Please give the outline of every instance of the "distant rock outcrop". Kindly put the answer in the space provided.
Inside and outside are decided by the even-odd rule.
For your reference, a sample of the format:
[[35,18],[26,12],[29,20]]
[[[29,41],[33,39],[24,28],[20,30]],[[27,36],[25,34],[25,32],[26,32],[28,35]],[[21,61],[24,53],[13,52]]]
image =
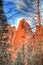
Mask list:
[[19,24],[18,29],[17,29],[14,41],[18,48],[16,49],[18,49],[24,44],[31,38],[32,38],[33,34],[32,30],[30,26],[26,21],[25,19],[22,19]]
[[14,55],[16,58],[16,53],[19,51],[23,44],[26,45],[27,42],[31,40],[32,41],[33,34],[32,30],[30,26],[26,21],[27,20],[23,19],[22,20],[21,19],[18,27],[16,31],[15,25],[14,27],[8,26],[10,39],[9,38],[9,43],[13,46],[8,50],[14,52],[14,53],[12,54],[14,59]]
[[[30,42],[33,48],[32,52],[34,55],[35,49],[34,51],[35,47],[37,49],[38,44],[39,40],[41,42],[42,40],[42,46],[41,47],[43,51],[43,26],[38,26],[37,24],[35,33],[31,31],[33,30],[31,29],[30,25],[25,21],[27,20],[23,19],[22,20],[21,19],[18,27],[16,31],[16,27],[14,26],[15,27],[8,26],[9,32],[9,38],[10,36],[9,43],[13,46],[8,50],[12,52],[13,52],[12,57],[13,59],[16,58],[17,51],[18,52],[21,48],[24,43],[25,46]],[[25,50],[26,50],[26,49],[25,48]]]

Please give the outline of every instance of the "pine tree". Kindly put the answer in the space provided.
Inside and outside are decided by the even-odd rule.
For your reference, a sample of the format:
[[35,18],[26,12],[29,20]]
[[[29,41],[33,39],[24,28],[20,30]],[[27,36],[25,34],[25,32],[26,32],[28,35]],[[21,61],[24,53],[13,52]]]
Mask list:
[[27,49],[27,65],[32,65],[32,55],[33,45],[32,47],[31,42],[28,42]]
[[43,43],[40,39],[37,43],[37,45],[34,49],[35,51],[35,55],[33,55],[32,59],[33,57],[33,64],[36,65],[43,65],[43,61],[42,63],[43,57],[42,49],[41,46],[42,48],[42,43]]
[[14,65],[24,65],[21,59],[21,53],[19,51],[17,54],[17,57],[15,61]]
[[8,44],[8,39],[9,39],[8,35],[9,35],[7,27],[8,25],[6,17],[4,14],[3,7],[2,0],[0,0],[0,65],[11,65],[11,56],[7,49],[11,46]]
[[24,64],[25,58],[25,50],[24,45],[23,43],[21,50],[21,55],[22,61]]

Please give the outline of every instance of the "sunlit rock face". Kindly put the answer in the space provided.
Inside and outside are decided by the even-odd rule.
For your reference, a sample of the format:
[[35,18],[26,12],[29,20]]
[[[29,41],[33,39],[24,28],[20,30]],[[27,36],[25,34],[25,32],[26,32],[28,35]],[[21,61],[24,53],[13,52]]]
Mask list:
[[16,32],[16,27],[15,26],[11,28],[11,32],[10,36],[11,34],[11,38],[10,41],[12,45],[14,42],[14,40]]
[[[7,25],[7,28],[6,28],[8,31],[8,38],[9,36],[8,43],[12,46],[8,48],[8,51],[10,51],[13,58],[14,48],[15,43],[13,41],[15,37],[16,31],[16,27],[14,26],[13,28],[11,25]],[[15,58],[15,53],[14,56]],[[14,44],[13,45],[13,43],[14,43]]]
[[30,26],[26,21],[27,20],[24,19],[20,20],[20,22],[18,26],[17,31],[15,25],[14,27],[8,26],[9,31],[9,35],[10,39],[9,37],[9,43],[12,45],[10,49],[9,47],[9,51],[13,52],[12,55],[12,59],[15,59],[17,55],[17,52],[20,51],[21,48],[24,43],[25,46],[25,52],[27,49],[27,45],[30,44],[32,45],[33,49],[32,50],[32,54],[35,54],[36,53],[35,49],[37,49],[38,45],[38,43],[42,41],[42,45],[41,48],[43,51],[43,26],[38,26],[37,24],[36,29],[35,33],[34,31],[33,33],[32,30]]
[[17,47],[17,51],[23,44],[25,44],[31,37],[32,39],[33,33],[30,26],[25,20],[26,19],[22,19],[19,24],[15,37],[15,40],[14,41],[18,48]]
[[22,19],[22,21],[21,19],[18,27],[16,31],[15,25],[14,27],[10,27],[9,25],[9,35],[10,37],[9,42],[12,46],[13,47],[9,48],[10,49],[8,50],[13,52],[12,57],[15,58],[16,57],[16,53],[19,51],[23,44],[26,45],[27,45],[27,42],[31,40],[32,41],[33,40],[32,36],[33,38],[33,33],[31,28],[29,24],[24,20],[26,19]]
[[16,27],[14,26],[15,27],[11,27],[11,25],[8,25],[7,28],[9,33],[8,37],[9,35],[9,38],[8,43],[13,44],[13,40],[15,36],[16,31]]

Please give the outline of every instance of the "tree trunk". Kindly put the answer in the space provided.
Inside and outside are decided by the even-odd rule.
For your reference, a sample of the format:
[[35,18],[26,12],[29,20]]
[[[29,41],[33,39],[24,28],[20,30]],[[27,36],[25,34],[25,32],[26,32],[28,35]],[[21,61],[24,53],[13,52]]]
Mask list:
[[40,14],[40,10],[39,5],[40,1],[38,0],[38,5],[37,3],[38,7],[38,23],[40,27],[41,24]]

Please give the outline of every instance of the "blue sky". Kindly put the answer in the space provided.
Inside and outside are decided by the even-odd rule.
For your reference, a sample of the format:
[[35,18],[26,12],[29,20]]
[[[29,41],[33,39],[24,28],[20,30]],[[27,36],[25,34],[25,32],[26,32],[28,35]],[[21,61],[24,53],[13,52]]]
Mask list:
[[[37,11],[35,7],[36,7],[38,6],[33,4],[36,4],[32,1],[34,0],[3,0],[3,5],[4,7],[3,8],[5,12],[6,18],[7,16],[8,24],[9,22],[12,26],[16,26],[16,29],[18,27],[19,23],[19,21],[23,18],[25,18],[28,23],[29,23],[31,27],[34,27],[34,30],[37,22],[37,17],[36,19],[37,15]],[[41,12],[40,10],[41,16],[41,20],[43,24],[43,0],[40,0],[40,6]],[[35,14],[35,18],[34,16]]]

